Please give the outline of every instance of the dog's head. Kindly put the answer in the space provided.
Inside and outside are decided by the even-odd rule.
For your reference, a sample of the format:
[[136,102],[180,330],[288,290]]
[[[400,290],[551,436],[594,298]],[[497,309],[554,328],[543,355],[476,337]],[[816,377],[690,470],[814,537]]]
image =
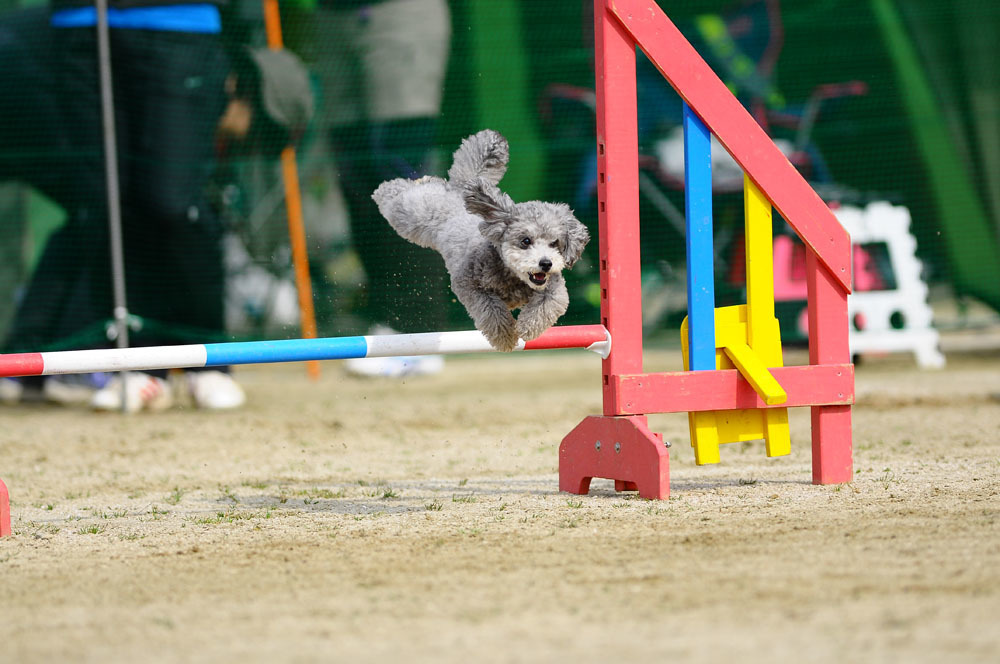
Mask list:
[[562,269],[571,267],[580,257],[589,239],[586,227],[575,218],[571,209],[565,204],[534,201],[515,204],[510,197],[488,181],[479,179],[468,186],[465,192],[465,205],[467,210],[481,218],[480,231],[496,248],[505,264],[515,275],[534,289],[541,290],[546,287],[551,276],[559,274]]

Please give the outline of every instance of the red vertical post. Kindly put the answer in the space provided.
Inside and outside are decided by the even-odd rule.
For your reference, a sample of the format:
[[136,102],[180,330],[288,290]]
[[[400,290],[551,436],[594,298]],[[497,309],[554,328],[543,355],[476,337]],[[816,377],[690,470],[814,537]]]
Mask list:
[[642,498],[663,499],[669,497],[669,457],[661,436],[648,429],[645,415],[618,417],[624,411],[614,387],[614,376],[642,373],[641,278],[639,243],[638,149],[635,42],[606,7],[607,0],[594,0],[597,115],[599,246],[602,324],[609,330],[612,341],[610,356],[603,361],[603,416],[588,417],[562,440],[559,453],[560,490],[580,494],[587,493],[592,477],[614,479],[616,490],[637,490]]
[[9,494],[6,485],[0,479],[0,537],[9,536],[11,533],[11,518],[9,500]]
[[607,9],[605,0],[594,0],[595,33],[596,123],[597,141],[599,243],[602,322],[612,335],[612,352],[603,364],[604,416],[620,415],[621,410],[614,401],[610,376],[642,373],[641,278],[639,242],[638,145],[635,42],[620,23]]
[[[820,262],[813,251],[807,249],[807,282],[810,364],[850,364],[849,325],[847,310],[847,293]],[[850,482],[853,477],[851,417],[851,405],[811,407],[813,484],[832,484]]]

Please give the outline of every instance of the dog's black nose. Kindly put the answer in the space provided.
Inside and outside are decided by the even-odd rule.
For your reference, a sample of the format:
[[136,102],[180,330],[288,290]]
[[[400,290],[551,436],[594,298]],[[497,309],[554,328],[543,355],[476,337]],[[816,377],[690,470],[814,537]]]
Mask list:
[[552,268],[553,262],[548,258],[542,258],[539,262],[539,266],[544,272],[548,272]]

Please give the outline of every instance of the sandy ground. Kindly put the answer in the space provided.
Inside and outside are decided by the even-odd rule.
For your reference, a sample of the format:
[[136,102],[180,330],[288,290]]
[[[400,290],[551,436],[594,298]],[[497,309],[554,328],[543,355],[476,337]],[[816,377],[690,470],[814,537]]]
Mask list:
[[[0,409],[0,474],[12,490],[14,536],[0,541],[0,662],[225,661],[645,662],[649,661],[996,662],[1000,657],[1000,402],[1000,351],[978,350],[951,354],[945,371],[921,372],[906,355],[867,361],[858,367],[855,417],[855,482],[839,486],[811,486],[807,410],[792,410],[792,456],[767,460],[761,442],[724,446],[720,466],[695,467],[683,415],[650,416],[651,426],[672,441],[672,499],[646,502],[596,479],[588,497],[557,491],[557,449],[560,439],[586,415],[599,413],[599,358],[580,352],[451,358],[440,376],[401,381],[352,379],[330,362],[317,383],[308,381],[300,364],[239,369],[252,404],[241,412],[218,414],[185,409],[128,417],[39,405]],[[677,368],[676,352],[649,354],[647,370]]]

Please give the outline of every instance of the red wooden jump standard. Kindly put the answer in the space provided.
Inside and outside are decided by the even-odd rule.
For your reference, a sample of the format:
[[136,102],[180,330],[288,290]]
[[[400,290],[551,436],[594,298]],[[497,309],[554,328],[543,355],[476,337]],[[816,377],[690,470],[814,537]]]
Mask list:
[[9,502],[9,495],[6,485],[0,479],[0,537],[11,535],[11,518]]
[[603,415],[587,417],[563,439],[560,449],[560,490],[572,493],[587,493],[592,477],[613,479],[617,490],[635,489],[642,497],[663,499],[669,496],[669,456],[661,435],[648,429],[646,414],[765,407],[750,385],[734,370],[644,374],[642,356],[635,50],[638,45],[808,246],[809,365],[772,370],[789,397],[781,407],[811,406],[813,482],[821,485],[852,480],[851,407],[854,400],[854,376],[848,345],[847,297],[851,287],[850,239],[833,214],[654,2],[647,0],[595,0],[595,64],[597,107],[599,239],[602,321],[613,339],[612,351],[603,364]]

